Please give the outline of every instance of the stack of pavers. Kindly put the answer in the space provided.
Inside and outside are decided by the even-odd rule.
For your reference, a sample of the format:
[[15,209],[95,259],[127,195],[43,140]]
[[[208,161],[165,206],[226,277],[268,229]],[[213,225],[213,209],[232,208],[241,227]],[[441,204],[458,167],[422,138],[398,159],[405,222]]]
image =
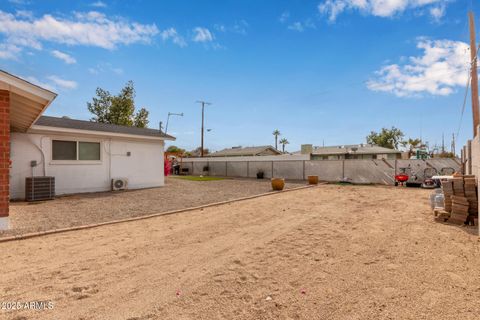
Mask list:
[[[450,214],[452,210],[452,201],[451,196],[453,196],[453,182],[450,180],[444,180],[446,181],[442,181],[442,189],[444,196],[444,209],[446,212]],[[448,217],[450,216],[446,217],[444,218],[450,218]]]
[[468,216],[469,204],[467,198],[465,197],[463,176],[455,176],[453,179],[453,195],[451,196],[452,204],[452,208],[451,215],[449,219],[449,222],[457,224],[464,224],[467,220]]
[[442,190],[444,194],[444,209],[445,214],[438,217],[449,221],[449,222],[462,225],[466,223],[475,224],[477,222],[476,218],[478,215],[478,206],[477,189],[475,176],[468,175],[464,176],[455,176],[452,180],[442,181]]
[[476,180],[475,176],[471,175],[469,176],[464,176],[464,192],[469,204],[469,212],[468,223],[477,225],[476,224],[475,222],[478,221],[478,206],[477,189]]

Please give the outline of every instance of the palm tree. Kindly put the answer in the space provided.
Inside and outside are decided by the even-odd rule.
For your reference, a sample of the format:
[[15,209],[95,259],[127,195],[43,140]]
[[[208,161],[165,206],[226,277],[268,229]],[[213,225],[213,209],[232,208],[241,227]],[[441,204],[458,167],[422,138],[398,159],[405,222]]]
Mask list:
[[289,141],[285,138],[282,138],[279,142],[282,146],[282,152],[285,153],[285,147],[288,143],[289,145]]
[[278,149],[278,136],[282,135],[281,134],[279,130],[277,129],[275,129],[272,134],[275,136],[275,149],[279,150]]

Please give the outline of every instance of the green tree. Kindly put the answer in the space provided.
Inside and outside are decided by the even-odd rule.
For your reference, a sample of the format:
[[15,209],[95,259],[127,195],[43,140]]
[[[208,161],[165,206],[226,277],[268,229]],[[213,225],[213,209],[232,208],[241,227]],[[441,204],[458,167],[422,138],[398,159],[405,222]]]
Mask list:
[[454,158],[456,157],[454,153],[452,152],[442,152],[440,153],[435,155],[435,157],[442,158]]
[[[197,157],[201,155],[201,147],[197,147],[197,148],[187,153],[190,154],[192,156]],[[209,149],[205,148],[202,150],[204,151],[204,155],[206,155],[210,153]]]
[[285,153],[285,146],[290,143],[289,142],[286,138],[282,138],[282,140],[281,138],[279,142],[282,146],[282,152]]
[[402,140],[404,136],[403,132],[399,129],[392,126],[390,129],[386,128],[382,128],[380,133],[373,131],[366,137],[367,143],[387,148],[393,149],[397,149]]
[[277,129],[275,129],[272,134],[275,136],[275,149],[278,150],[278,136],[282,135],[281,134],[279,130]]
[[142,108],[135,114],[135,91],[133,81],[129,81],[118,95],[112,95],[107,91],[97,87],[96,93],[96,97],[93,97],[92,102],[87,102],[87,109],[95,116],[90,120],[96,122],[114,124],[128,126],[134,126],[143,128],[148,125],[148,118],[149,112],[144,108]]
[[134,119],[134,126],[141,128],[146,128],[149,122],[148,120],[149,112],[145,109],[147,108],[142,108],[135,114]]
[[169,146],[166,151],[168,152],[177,153],[181,153],[181,154],[185,153],[186,150],[173,145],[171,146]]
[[414,151],[414,149],[421,147],[423,143],[421,139],[417,138],[414,139],[410,138],[409,139],[401,142],[401,146],[402,145],[408,149],[409,155],[410,156],[412,156]]

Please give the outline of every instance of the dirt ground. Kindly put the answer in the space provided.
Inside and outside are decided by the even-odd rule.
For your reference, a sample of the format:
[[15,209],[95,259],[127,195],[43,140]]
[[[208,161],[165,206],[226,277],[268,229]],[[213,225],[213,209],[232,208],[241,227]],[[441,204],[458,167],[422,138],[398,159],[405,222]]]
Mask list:
[[428,190],[383,187],[322,185],[318,187],[278,194],[205,209],[150,219],[0,244],[2,255],[2,275],[0,285],[3,301],[51,300],[54,309],[41,311],[1,311],[0,317],[11,319],[239,319],[478,319],[480,312],[480,243],[473,227],[459,227],[434,222],[428,204]]
[[[96,223],[192,207],[264,193],[271,191],[271,186],[269,180],[242,179],[229,179],[213,181],[191,181],[167,177],[165,187],[121,192],[107,192],[75,195],[59,197],[53,201],[36,202],[32,203],[24,202],[12,202],[10,208],[10,221],[12,229],[5,231],[0,231],[0,237],[27,233]],[[303,182],[286,182],[286,189],[306,184]]]

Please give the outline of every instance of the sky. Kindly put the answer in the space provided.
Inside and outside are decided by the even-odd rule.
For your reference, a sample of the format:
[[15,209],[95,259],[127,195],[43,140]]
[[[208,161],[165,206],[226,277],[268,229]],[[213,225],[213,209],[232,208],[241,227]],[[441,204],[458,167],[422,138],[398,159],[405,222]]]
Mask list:
[[301,144],[334,145],[363,143],[370,132],[393,126],[401,129],[407,137],[421,138],[432,146],[441,144],[444,134],[446,147],[450,147],[452,133],[458,134],[457,147],[472,137],[471,99],[468,95],[463,117],[462,110],[469,69],[469,35],[467,15],[469,10],[477,11],[476,24],[480,25],[480,6],[469,0],[198,0],[157,1],[137,0],[68,1],[0,0],[0,68],[59,94],[45,114],[87,120],[91,118],[87,108],[98,86],[117,94],[130,79],[135,83],[137,108],[144,107],[150,111],[149,127],[158,128],[159,122],[166,123],[168,112],[185,114],[170,118],[168,132],[178,138],[173,144],[190,150],[200,146],[201,106],[195,101],[204,100],[213,103],[205,109],[205,127],[211,130],[205,134],[205,147],[214,150],[235,146],[274,145],[272,132],[277,128],[290,143],[285,149],[291,152],[299,150]]

